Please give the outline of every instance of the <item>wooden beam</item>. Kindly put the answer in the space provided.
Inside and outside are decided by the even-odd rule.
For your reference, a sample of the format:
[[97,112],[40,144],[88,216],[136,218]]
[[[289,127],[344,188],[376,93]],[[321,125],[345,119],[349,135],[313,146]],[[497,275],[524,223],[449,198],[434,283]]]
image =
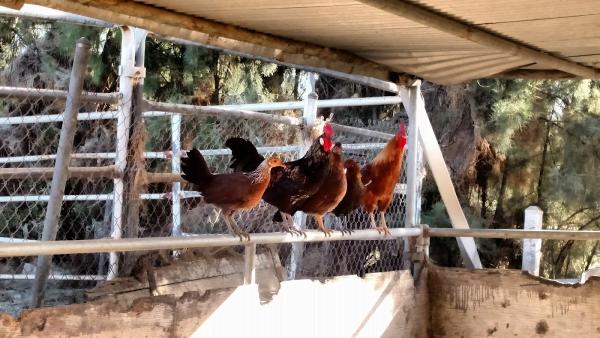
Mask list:
[[556,80],[571,79],[575,79],[580,78],[575,75],[561,71],[555,70],[538,70],[522,69],[519,69],[500,73],[489,76],[488,78],[509,79],[519,79],[542,80]]
[[318,72],[329,70],[361,77],[368,77],[388,81],[395,75],[386,67],[350,53],[313,44],[275,36],[205,19],[187,15],[129,0],[118,1],[112,0],[81,1],[71,0],[28,0],[27,3],[35,4],[119,24],[142,28],[163,35],[251,55],[277,61],[289,65],[303,65],[311,67]]
[[486,30],[473,24],[467,23],[440,13],[426,7],[408,1],[396,0],[356,0],[360,2],[382,10],[387,12],[464,39],[471,41],[490,48],[508,53],[515,56],[521,57],[525,60],[538,63],[552,69],[556,69],[585,78],[595,79],[600,77],[600,70],[580,64],[531,47],[524,44],[492,32]]

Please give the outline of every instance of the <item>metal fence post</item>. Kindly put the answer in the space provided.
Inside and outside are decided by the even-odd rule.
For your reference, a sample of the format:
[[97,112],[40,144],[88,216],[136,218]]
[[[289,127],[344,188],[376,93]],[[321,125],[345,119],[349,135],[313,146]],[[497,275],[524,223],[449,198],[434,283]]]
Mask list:
[[[523,239],[522,270],[527,271],[532,275],[539,276],[541,253],[542,239],[539,238],[535,239]],[[543,222],[543,212],[538,206],[531,206],[526,209],[525,208],[524,230],[541,230]]]
[[[90,48],[90,43],[86,38],[82,38],[77,41],[71,75],[63,122],[61,128],[59,143],[53,174],[50,193],[51,198],[48,204],[44,221],[42,239],[44,241],[52,241],[56,239],[65,187],[68,176],[68,168],[72,151],[77,122],[77,117],[81,104],[81,96],[88,64]],[[43,304],[45,289],[53,256],[38,256],[37,261],[37,266],[32,298],[32,307],[39,307]]]
[[407,179],[406,202],[406,208],[405,227],[415,227],[417,224],[417,207],[416,203],[417,199],[417,178],[418,144],[418,129],[417,98],[420,93],[420,84],[416,84],[408,89],[408,95],[402,95],[404,99],[408,99],[405,105],[409,118],[407,151],[406,154],[406,173]]
[[[171,146],[172,150],[171,167],[173,174],[180,174],[181,170],[180,168],[181,136],[181,123],[182,115],[176,113],[171,116]],[[177,181],[172,183],[172,236],[181,236],[181,202],[180,197],[181,187],[181,183]]]
[[[118,239],[122,237],[124,188],[124,182],[122,176],[126,167],[127,155],[127,148],[129,136],[129,127],[131,123],[131,116],[133,84],[134,80],[124,72],[127,69],[132,69],[135,64],[135,47],[134,34],[132,29],[128,27],[121,27],[122,36],[121,39],[121,52],[119,82],[119,91],[122,96],[120,108],[117,120],[116,132],[117,134],[116,144],[115,165],[121,176],[114,179],[114,190],[111,234],[111,238]],[[110,252],[109,257],[108,280],[112,280],[117,276],[119,268],[119,257],[117,252]]]
[[[305,132],[303,136],[302,145],[298,153],[299,157],[303,156],[309,148],[312,141],[309,135],[317,116],[317,106],[318,96],[314,91],[318,74],[308,72],[306,80],[304,83],[305,91],[303,117],[304,120]],[[304,250],[304,243],[294,243],[292,246],[292,251],[290,257],[290,264],[288,274],[288,279],[291,280],[295,279],[297,272],[300,267]],[[302,212],[297,212],[293,218],[296,225],[302,230],[306,228],[306,215]]]
[[256,284],[256,270],[255,266],[256,254],[256,243],[253,243],[245,245],[245,253],[244,282],[245,285],[252,284]]

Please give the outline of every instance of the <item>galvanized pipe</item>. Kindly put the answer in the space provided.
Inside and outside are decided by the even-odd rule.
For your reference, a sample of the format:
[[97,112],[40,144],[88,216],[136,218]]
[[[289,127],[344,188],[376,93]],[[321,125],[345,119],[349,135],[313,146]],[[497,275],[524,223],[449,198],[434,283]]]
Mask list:
[[[79,108],[81,105],[81,97],[90,51],[91,44],[87,39],[81,38],[77,42],[69,86],[69,90],[64,114],[65,118],[61,128],[59,143],[50,192],[51,200],[48,205],[44,221],[42,239],[44,241],[55,241],[58,230],[60,214],[61,210],[66,182],[69,175],[68,168],[73,146]],[[37,261],[36,279],[33,288],[32,307],[40,307],[43,303],[46,284],[48,277],[52,260],[52,256],[38,256]]]
[[468,229],[446,228],[430,228],[425,235],[432,237],[464,237],[487,238],[520,239],[534,239],[571,240],[583,240],[596,241],[600,240],[600,231],[557,230],[532,230],[510,229]]
[[[64,100],[68,98],[68,92],[63,90],[45,89],[38,89],[23,87],[0,86],[0,97],[5,98],[15,98],[36,100],[40,99],[59,100],[57,99]],[[81,97],[81,101],[86,102],[91,102],[113,104],[119,104],[121,96],[117,93],[96,93],[84,92]]]
[[420,228],[391,228],[389,237],[385,237],[374,229],[356,230],[350,235],[335,231],[328,238],[320,231],[312,230],[306,231],[306,236],[296,236],[286,233],[258,233],[250,235],[250,240],[242,242],[236,237],[228,234],[212,235],[198,235],[174,237],[129,238],[113,239],[50,241],[16,243],[3,243],[0,247],[0,257],[20,257],[38,255],[81,254],[111,252],[122,252],[160,250],[173,250],[187,248],[197,248],[231,246],[255,244],[271,244],[305,242],[341,241],[352,240],[377,240],[394,239],[400,237],[415,237],[420,236],[422,232]]

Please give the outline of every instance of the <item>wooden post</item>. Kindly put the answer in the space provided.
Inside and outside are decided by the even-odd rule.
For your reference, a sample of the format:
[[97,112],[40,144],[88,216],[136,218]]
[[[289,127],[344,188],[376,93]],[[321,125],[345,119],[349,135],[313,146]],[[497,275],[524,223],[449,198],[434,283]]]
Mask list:
[[[523,239],[522,270],[527,271],[532,275],[539,276],[541,253],[542,239],[538,238],[539,239]],[[543,222],[543,212],[538,206],[530,206],[525,210],[524,229],[527,230],[541,230]]]
[[[77,117],[81,104],[81,96],[89,58],[90,43],[86,38],[82,38],[77,41],[65,109],[64,118],[62,125],[50,192],[51,197],[47,207],[46,215],[44,220],[42,241],[55,241],[57,234],[65,187],[68,176],[68,168],[72,151],[77,122]],[[50,270],[52,256],[38,256],[35,282],[33,288],[32,307],[40,307],[43,303],[46,285]]]

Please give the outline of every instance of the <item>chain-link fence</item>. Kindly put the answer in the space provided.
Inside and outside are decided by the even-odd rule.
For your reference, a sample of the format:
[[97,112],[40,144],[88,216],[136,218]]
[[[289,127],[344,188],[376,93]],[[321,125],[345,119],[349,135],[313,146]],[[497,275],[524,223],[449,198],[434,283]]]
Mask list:
[[[230,151],[224,145],[229,137],[242,137],[252,142],[264,156],[278,154],[285,162],[301,156],[304,133],[301,123],[281,123],[264,118],[243,117],[233,113],[201,113],[202,107],[187,107],[185,112],[167,109],[148,109],[148,101],[143,104],[135,85],[139,83],[134,67],[127,70],[122,59],[121,76],[129,77],[130,88],[121,87],[118,93],[84,93],[80,108],[56,240],[81,240],[106,238],[178,236],[227,233],[227,226],[216,208],[205,203],[191,184],[181,180],[180,157],[186,150],[197,148],[202,151],[212,172],[230,172]],[[52,177],[67,94],[65,81],[38,90],[31,81],[19,81],[11,69],[0,83],[0,242],[41,241]],[[293,250],[293,244],[279,244],[277,252],[280,262],[293,278],[322,277],[401,269],[402,240],[351,241],[297,244],[304,250]],[[45,303],[49,305],[83,301],[83,291],[106,279],[135,273],[141,253],[117,254],[57,255],[53,257]],[[30,294],[36,270],[36,257],[0,258],[0,284],[6,291],[0,297],[0,311],[15,313],[31,304]],[[349,132],[337,132],[334,139],[342,143],[344,159],[352,158],[362,166],[375,157],[388,140]],[[249,233],[280,232],[281,225],[272,221],[276,208],[262,201],[255,209],[236,213],[236,221]],[[334,119],[334,123],[394,134],[401,122],[408,120],[397,105],[394,116],[385,120],[370,121],[352,118]],[[405,214],[405,171],[404,167],[391,205],[385,214],[389,227],[403,227]],[[339,219],[331,215],[326,216],[326,225],[332,228],[365,229],[370,227],[368,215],[361,209]],[[271,110],[264,114],[302,120],[303,109]],[[308,216],[306,229],[315,229],[314,220]],[[6,70],[19,60],[8,61]]]

